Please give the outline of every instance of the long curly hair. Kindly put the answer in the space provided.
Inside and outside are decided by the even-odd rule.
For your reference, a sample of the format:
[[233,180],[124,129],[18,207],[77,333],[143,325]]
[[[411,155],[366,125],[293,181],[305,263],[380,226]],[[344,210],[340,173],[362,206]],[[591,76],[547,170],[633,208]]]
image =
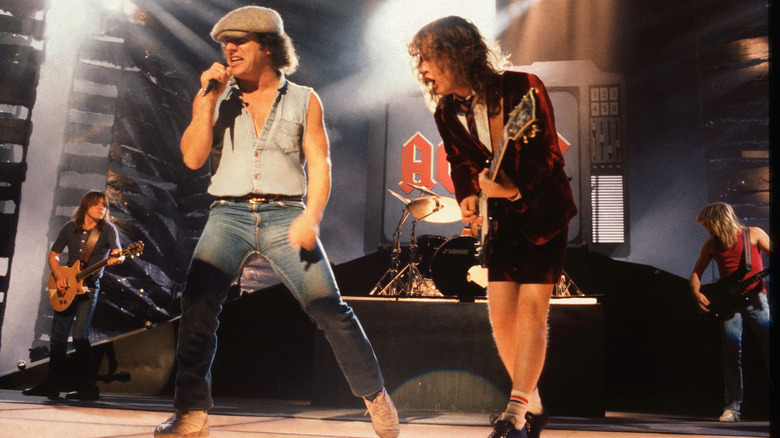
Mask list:
[[726,249],[730,248],[736,243],[738,230],[744,227],[740,222],[733,209],[728,203],[718,202],[706,206],[697,214],[696,222],[701,225],[709,228],[712,234]]
[[500,113],[499,98],[501,91],[498,85],[501,74],[509,65],[508,56],[503,54],[497,43],[482,36],[478,28],[470,21],[458,16],[448,16],[436,20],[422,27],[414,36],[408,46],[408,51],[412,58],[412,68],[416,75],[430,108],[434,110],[444,96],[438,95],[424,78],[419,69],[421,65],[423,51],[430,61],[449,68],[460,85],[470,86],[477,96],[485,95],[490,104],[489,113],[494,114]]
[[72,218],[77,230],[83,229],[84,223],[84,219],[88,209],[93,206],[98,204],[102,204],[106,207],[106,212],[103,218],[96,223],[99,230],[102,230],[105,223],[111,220],[109,212],[109,204],[107,196],[104,192],[95,190],[89,190],[81,199],[78,207],[73,211]]

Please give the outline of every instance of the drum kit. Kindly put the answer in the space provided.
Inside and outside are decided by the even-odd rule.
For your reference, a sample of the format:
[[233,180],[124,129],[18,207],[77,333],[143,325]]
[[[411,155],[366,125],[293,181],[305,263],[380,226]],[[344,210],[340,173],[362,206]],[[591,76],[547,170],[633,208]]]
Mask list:
[[[421,186],[409,184],[421,192],[417,198],[409,200],[391,190],[387,190],[406,205],[393,236],[393,247],[391,255],[391,266],[371,291],[370,295],[402,297],[435,297],[456,296],[464,301],[485,295],[487,283],[487,270],[479,265],[477,257],[479,249],[479,239],[468,236],[456,236],[449,239],[436,235],[423,235],[418,238],[415,231],[417,223],[421,221],[435,224],[452,223],[461,219],[461,211],[455,198],[443,197]],[[401,267],[401,232],[403,225],[409,216],[413,217],[410,239],[408,264]]]

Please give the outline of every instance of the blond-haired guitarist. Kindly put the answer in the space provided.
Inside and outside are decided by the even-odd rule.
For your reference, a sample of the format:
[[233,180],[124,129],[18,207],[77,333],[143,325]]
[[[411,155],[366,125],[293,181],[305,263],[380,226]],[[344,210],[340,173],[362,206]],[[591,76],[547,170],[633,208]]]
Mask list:
[[[66,397],[70,399],[96,400],[99,396],[96,380],[96,372],[89,340],[90,323],[94,312],[100,287],[101,269],[84,280],[83,284],[89,291],[78,295],[65,310],[55,312],[52,321],[50,340],[50,353],[49,370],[45,380],[30,388],[24,390],[22,394],[43,396],[54,398],[59,397],[59,392],[73,390]],[[67,249],[68,258],[67,265],[72,266],[76,263],[82,263],[81,256],[85,249],[91,252],[88,260],[84,261],[85,267],[112,254],[119,254],[120,248],[117,230],[110,220],[108,199],[105,193],[100,191],[89,191],[83,196],[70,221],[63,226],[51,248],[48,258],[48,263],[57,285],[58,293],[64,293],[68,285],[64,267],[60,265],[60,255]],[[73,328],[73,343],[76,350],[75,356],[77,375],[70,380],[70,384],[66,383],[65,364],[68,338]],[[121,263],[125,257],[110,257],[106,263],[110,265]],[[93,231],[99,232],[93,244],[88,242]]]
[[[769,235],[759,227],[747,227],[741,223],[731,205],[721,202],[715,202],[704,207],[696,217],[696,222],[704,228],[710,236],[703,245],[690,277],[689,284],[695,302],[701,312],[707,314],[717,314],[721,326],[724,380],[724,408],[719,420],[723,422],[733,422],[740,421],[742,403],[744,398],[742,372],[742,335],[745,327],[751,331],[763,355],[764,363],[769,369],[769,330],[771,322],[767,289],[760,277],[766,274],[763,264],[762,253],[768,255],[773,251]],[[725,289],[742,282],[747,288],[737,290],[742,294],[742,300],[724,300],[737,303],[729,309],[719,295],[711,293],[721,287]],[[714,259],[720,279],[715,285],[701,285],[701,279],[705,270]]]

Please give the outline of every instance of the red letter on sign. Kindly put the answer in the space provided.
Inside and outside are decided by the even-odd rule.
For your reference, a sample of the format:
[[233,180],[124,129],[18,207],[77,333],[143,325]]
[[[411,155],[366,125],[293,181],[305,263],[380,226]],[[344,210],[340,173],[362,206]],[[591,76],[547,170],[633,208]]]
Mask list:
[[432,177],[434,169],[433,150],[433,145],[420,133],[418,132],[403,145],[402,150],[402,179],[399,183],[399,187],[406,193],[410,193],[413,189],[409,184],[413,184],[426,187],[428,189],[432,189],[436,184]]
[[446,158],[446,152],[442,141],[440,142],[436,149],[436,177],[439,183],[450,193],[454,193],[454,184],[451,177],[451,171],[450,164]]

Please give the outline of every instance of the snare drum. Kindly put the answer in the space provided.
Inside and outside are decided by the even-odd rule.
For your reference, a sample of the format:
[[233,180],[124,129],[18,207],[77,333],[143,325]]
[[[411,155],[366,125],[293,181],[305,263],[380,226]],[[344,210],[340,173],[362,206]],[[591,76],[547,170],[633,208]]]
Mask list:
[[438,248],[431,264],[431,275],[434,283],[439,291],[446,296],[456,296],[467,300],[477,296],[484,296],[486,292],[487,270],[479,265],[477,258],[477,250],[480,241],[476,238],[467,236],[460,236],[449,239]]

